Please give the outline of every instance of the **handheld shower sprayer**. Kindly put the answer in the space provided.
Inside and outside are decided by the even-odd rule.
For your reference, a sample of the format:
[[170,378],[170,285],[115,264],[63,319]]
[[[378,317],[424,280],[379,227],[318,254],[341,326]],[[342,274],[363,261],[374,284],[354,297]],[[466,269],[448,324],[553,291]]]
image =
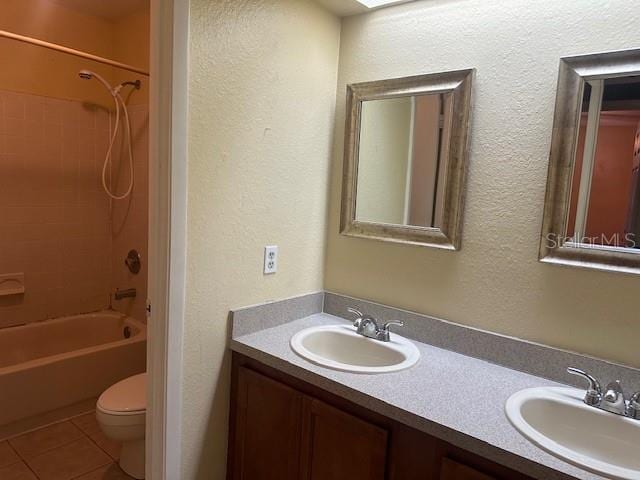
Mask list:
[[109,91],[112,96],[114,95],[114,89],[103,77],[96,73],[88,70],[80,70],[79,73],[80,78],[86,80],[90,80],[95,78],[97,80]]
[[[128,85],[140,90],[141,84],[140,80],[132,81],[126,81],[113,88],[105,79],[95,72],[88,70],[80,70],[78,73],[81,79],[87,80],[96,79],[106,88],[113,98],[115,106],[115,111],[116,115],[114,129],[111,135],[109,146],[105,158],[102,171],[102,184],[105,191],[109,197],[115,200],[120,200],[129,196],[133,190],[134,182],[134,174],[131,129],[130,121],[126,105],[120,94],[122,88]],[[129,171],[130,179],[129,186],[124,194],[120,195],[111,192],[107,184],[106,175],[109,162],[119,127],[120,121],[120,114],[121,106],[125,119],[125,124],[128,141]]]

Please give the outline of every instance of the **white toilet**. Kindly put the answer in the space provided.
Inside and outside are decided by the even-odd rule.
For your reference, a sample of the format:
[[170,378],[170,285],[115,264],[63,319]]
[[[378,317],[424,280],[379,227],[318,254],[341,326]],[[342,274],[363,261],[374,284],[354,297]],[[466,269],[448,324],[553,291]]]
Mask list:
[[146,409],[146,372],[125,379],[113,385],[103,392],[97,401],[96,416],[101,429],[108,438],[122,443],[119,464],[124,472],[137,479],[145,479],[145,431]]

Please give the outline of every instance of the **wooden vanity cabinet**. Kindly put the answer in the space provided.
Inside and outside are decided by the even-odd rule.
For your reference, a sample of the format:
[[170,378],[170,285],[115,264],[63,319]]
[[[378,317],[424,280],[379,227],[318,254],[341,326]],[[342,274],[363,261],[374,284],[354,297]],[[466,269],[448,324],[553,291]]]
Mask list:
[[300,441],[302,429],[303,394],[281,383],[246,368],[239,368],[237,379],[237,391],[234,434],[235,440],[228,446],[234,452],[233,465],[229,465],[233,474],[230,479],[299,480],[301,449]]
[[238,480],[338,480],[347,478],[351,480],[384,480],[388,438],[387,431],[304,394],[270,378],[245,367],[238,367],[235,380],[237,393],[230,437],[229,479]]
[[303,416],[303,422],[301,474],[299,478],[306,480],[384,480],[385,474],[388,435],[386,430],[344,412],[318,400],[307,398]]
[[314,386],[296,379],[234,352],[232,366],[228,467],[227,480],[527,480],[527,477],[357,405]]

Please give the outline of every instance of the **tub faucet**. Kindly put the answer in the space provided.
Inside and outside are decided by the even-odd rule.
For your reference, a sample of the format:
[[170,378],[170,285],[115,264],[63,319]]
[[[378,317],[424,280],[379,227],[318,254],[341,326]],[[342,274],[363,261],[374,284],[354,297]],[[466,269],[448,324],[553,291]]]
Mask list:
[[121,300],[125,298],[135,298],[137,294],[137,292],[135,288],[129,288],[131,289],[126,289],[122,290],[116,289],[115,294],[114,293],[115,300]]
[[404,326],[403,322],[395,321],[386,322],[381,328],[378,324],[374,317],[370,315],[364,314],[356,309],[352,308],[346,309],[352,314],[357,315],[357,319],[353,323],[357,333],[368,338],[371,338],[379,341],[388,342],[390,341],[390,326],[395,325],[400,326]]

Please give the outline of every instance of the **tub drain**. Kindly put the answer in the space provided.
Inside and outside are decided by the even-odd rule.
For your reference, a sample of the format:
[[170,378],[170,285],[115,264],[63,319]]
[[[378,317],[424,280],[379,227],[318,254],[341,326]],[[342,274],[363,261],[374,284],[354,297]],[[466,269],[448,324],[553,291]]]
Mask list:
[[124,337],[125,338],[127,339],[131,337],[131,330],[129,326],[125,326],[123,331]]

